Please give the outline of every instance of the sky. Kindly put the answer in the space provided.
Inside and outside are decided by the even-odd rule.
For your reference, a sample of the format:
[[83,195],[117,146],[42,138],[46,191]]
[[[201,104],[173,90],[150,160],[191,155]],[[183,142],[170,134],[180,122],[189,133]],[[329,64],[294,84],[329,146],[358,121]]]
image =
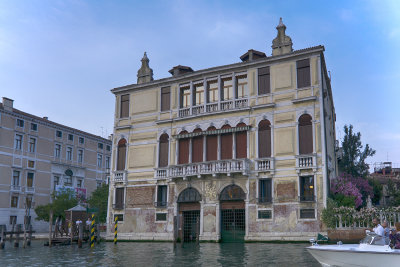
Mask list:
[[249,49],[255,49],[271,55],[271,45],[275,35],[280,16],[287,27],[286,33],[292,38],[294,50],[324,44],[326,64],[332,78],[333,97],[337,116],[336,127],[337,138],[342,140],[344,124],[352,124],[356,132],[361,132],[363,145],[367,143],[377,152],[375,156],[368,159],[368,163],[391,161],[400,166],[400,12],[400,1],[285,1],[184,1],[72,0],[68,1],[54,0],[0,0],[0,97],[14,98],[14,108],[42,117],[47,115],[50,120],[106,137],[113,131],[114,97],[110,90],[116,87],[136,83],[137,74],[144,51],[148,54],[155,79],[170,77],[168,70],[179,64],[189,66],[196,70],[239,62],[239,57]]

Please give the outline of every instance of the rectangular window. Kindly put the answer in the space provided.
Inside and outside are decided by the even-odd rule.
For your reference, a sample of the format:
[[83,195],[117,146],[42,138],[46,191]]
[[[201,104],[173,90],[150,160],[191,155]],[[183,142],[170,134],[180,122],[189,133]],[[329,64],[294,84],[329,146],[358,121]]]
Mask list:
[[165,213],[156,213],[156,221],[166,221],[167,219],[167,214]]
[[16,134],[15,137],[15,149],[18,150],[22,150],[22,144],[23,136],[18,134]]
[[159,185],[157,189],[157,207],[166,207],[167,205],[167,186],[165,185]]
[[17,224],[17,216],[12,216],[14,215],[10,216],[9,220],[9,224],[12,225],[13,224]]
[[216,81],[210,81],[207,83],[208,89],[208,103],[211,103],[218,102],[219,97],[218,88],[218,82]]
[[61,152],[61,145],[59,144],[55,144],[55,152],[54,156],[55,154],[55,158],[60,158]]
[[103,144],[102,143],[98,143],[98,149],[103,149]]
[[58,138],[62,138],[62,131],[57,130],[56,133],[56,137]]
[[115,203],[114,208],[117,209],[123,209],[124,205],[124,188],[116,188],[115,193]]
[[34,138],[30,138],[29,141],[29,152],[31,153],[35,153],[36,149],[36,139]]
[[123,219],[123,214],[114,214],[114,223],[116,218],[117,218],[117,221],[121,221],[122,223]]
[[301,60],[297,61],[297,88],[307,87],[311,85],[310,76],[310,60],[308,59],[303,59],[305,60]]
[[23,128],[24,126],[24,120],[20,119],[17,119],[17,126]]
[[300,209],[300,219],[314,219],[315,217],[315,210],[313,209]]
[[258,71],[258,93],[259,95],[268,94],[270,93],[270,71],[269,67],[265,67],[263,68],[259,68]]
[[32,173],[28,172],[27,175],[27,187],[31,188],[33,187],[34,177],[34,173]]
[[129,116],[129,95],[122,95],[121,98],[120,116],[120,118],[130,117]]
[[72,186],[72,177],[70,176],[65,176],[64,179],[64,186]]
[[32,195],[29,195],[25,197],[25,201],[26,207],[31,208],[32,206],[32,199],[33,199]]
[[37,124],[35,123],[31,123],[31,131],[37,131]]
[[18,208],[18,199],[19,199],[17,195],[13,195],[11,198],[11,207],[14,208]]
[[83,163],[83,151],[84,150],[80,149],[78,151],[78,161],[79,163]]
[[58,176],[54,176],[53,179],[53,190],[55,191],[57,186],[60,184],[60,177]]
[[105,161],[105,168],[109,169],[110,167],[110,157],[108,156],[106,156]]
[[73,141],[74,139],[74,138],[73,134],[68,134],[68,139],[69,141]]
[[66,155],[66,159],[71,161],[72,159],[72,147],[67,147]]
[[190,106],[191,105],[190,100],[190,87],[183,87],[180,92],[181,98],[181,108],[186,108]]
[[82,188],[82,181],[83,180],[79,179],[77,181],[77,188]]
[[272,219],[272,211],[270,210],[258,210],[258,219]]
[[260,179],[259,182],[259,203],[268,203],[272,202],[272,179]]
[[248,92],[248,88],[247,75],[236,76],[236,94],[238,99],[243,98],[247,96]]
[[199,84],[194,85],[194,91],[195,93],[194,98],[194,102],[196,106],[205,104],[204,103],[204,88],[203,83]]
[[300,177],[300,201],[314,201],[314,177],[312,176],[302,176],[304,177]]
[[12,185],[15,186],[19,186],[20,175],[20,171],[13,171],[13,176]]
[[34,168],[35,166],[35,161],[28,160],[28,165],[27,163],[28,167],[29,168]]
[[232,79],[231,77],[227,78],[222,79],[222,95],[221,100],[230,100],[234,98],[233,84]]
[[83,137],[79,137],[79,144],[84,144],[84,138]]
[[161,88],[161,111],[166,111],[170,110],[170,87],[163,87],[165,88]]
[[98,167],[102,167],[102,160],[103,158],[101,154],[98,154],[97,157],[97,165]]
[[106,148],[107,151],[111,151],[111,146],[109,145],[107,145]]

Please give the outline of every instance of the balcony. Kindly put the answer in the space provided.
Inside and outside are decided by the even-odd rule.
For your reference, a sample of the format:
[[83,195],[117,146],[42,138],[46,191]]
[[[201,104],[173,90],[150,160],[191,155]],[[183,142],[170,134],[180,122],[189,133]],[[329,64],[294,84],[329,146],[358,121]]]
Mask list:
[[242,99],[237,99],[222,101],[218,103],[208,103],[204,105],[193,106],[192,108],[188,107],[183,108],[179,109],[178,114],[179,118],[181,118],[198,115],[201,114],[211,114],[211,113],[227,111],[236,110],[240,109],[247,108],[249,104],[248,105],[249,102],[247,98],[240,98]]
[[300,170],[311,169],[315,172],[317,168],[317,162],[316,155],[312,154],[310,155],[300,155],[296,156],[296,166],[297,172],[300,172]]
[[28,185],[25,189],[25,192],[28,193],[32,194],[35,193],[35,188],[33,187],[28,187]]
[[255,170],[258,176],[259,171],[260,172],[269,172],[273,173],[274,171],[274,158],[257,158],[259,159],[255,159]]
[[125,206],[124,203],[116,203],[112,205],[113,207],[113,209],[118,210],[123,210]]
[[156,179],[177,178],[181,177],[185,179],[189,176],[196,176],[199,178],[203,175],[211,175],[215,176],[218,174],[225,174],[229,176],[233,173],[241,173],[244,175],[248,175],[249,171],[249,159],[232,159],[230,160],[223,160],[207,162],[185,164],[181,165],[173,165],[168,167],[162,168],[156,168],[155,173]]
[[10,187],[10,191],[13,192],[20,192],[21,190],[21,186],[17,185],[11,185]]
[[126,171],[115,171],[114,174],[114,180],[113,178],[114,183],[125,183],[126,181]]

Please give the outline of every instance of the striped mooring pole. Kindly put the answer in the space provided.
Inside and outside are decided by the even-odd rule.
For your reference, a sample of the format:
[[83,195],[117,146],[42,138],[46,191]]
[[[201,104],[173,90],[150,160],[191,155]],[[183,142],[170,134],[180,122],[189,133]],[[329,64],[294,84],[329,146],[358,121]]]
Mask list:
[[117,244],[117,235],[118,221],[118,216],[115,216],[115,224],[114,229],[115,227],[114,232],[114,244]]
[[94,248],[94,243],[95,233],[94,235],[95,229],[95,221],[94,214],[92,214],[91,228],[90,239],[90,247],[93,248]]

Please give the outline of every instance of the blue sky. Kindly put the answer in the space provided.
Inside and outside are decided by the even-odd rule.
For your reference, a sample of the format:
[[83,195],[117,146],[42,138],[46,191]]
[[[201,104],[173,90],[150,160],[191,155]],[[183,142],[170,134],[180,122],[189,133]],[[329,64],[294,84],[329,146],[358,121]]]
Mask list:
[[276,34],[276,26],[281,16],[297,50],[321,44],[326,48],[325,56],[332,78],[333,93],[337,116],[337,136],[343,138],[343,124],[353,124],[356,131],[361,131],[363,144],[367,143],[378,152],[369,162],[389,160],[400,164],[400,51],[400,1],[137,1],[90,1],[0,0],[0,95],[14,99],[16,108],[40,116],[47,116],[51,120],[100,135],[111,134],[113,125],[114,98],[109,90],[115,87],[135,83],[143,52],[147,51],[156,79],[170,76],[168,69],[179,64],[191,66],[194,70],[238,62],[240,55],[252,48],[271,55],[271,43]]

